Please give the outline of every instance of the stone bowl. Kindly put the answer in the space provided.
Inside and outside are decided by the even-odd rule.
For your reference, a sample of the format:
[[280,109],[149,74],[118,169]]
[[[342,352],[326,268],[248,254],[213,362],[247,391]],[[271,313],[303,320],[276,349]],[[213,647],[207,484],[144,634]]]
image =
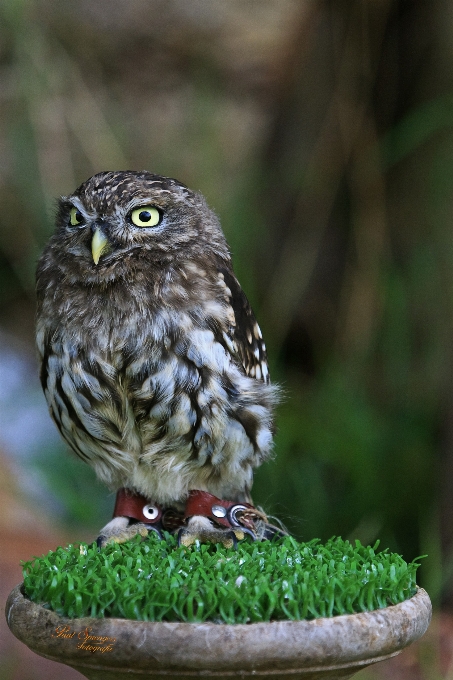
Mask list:
[[211,623],[145,622],[122,619],[64,618],[27,599],[20,584],[11,592],[6,605],[7,622],[14,635],[36,653],[48,659],[69,665],[91,680],[145,679],[176,680],[196,678],[213,678],[220,680],[243,678],[256,678],[296,680],[332,680],[349,678],[368,665],[393,657],[424,634],[430,622],[432,610],[429,595],[420,588],[412,598],[396,605],[370,612],[309,620],[229,625]]

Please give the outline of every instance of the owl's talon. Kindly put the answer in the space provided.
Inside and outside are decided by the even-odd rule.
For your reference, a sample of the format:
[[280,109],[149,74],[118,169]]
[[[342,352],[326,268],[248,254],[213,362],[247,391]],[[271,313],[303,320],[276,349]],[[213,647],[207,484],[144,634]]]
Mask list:
[[245,535],[243,531],[237,530],[225,529],[214,525],[208,518],[201,516],[193,516],[188,519],[187,526],[180,529],[177,534],[178,546],[189,547],[195,544],[197,541],[201,543],[220,543],[227,549],[236,549],[238,541],[243,539]]
[[104,527],[96,540],[98,547],[102,548],[111,543],[115,543],[119,544],[124,543],[139,535],[143,538],[147,538],[150,531],[156,532],[161,539],[161,534],[157,528],[140,522],[130,522],[129,518],[125,517],[116,517]]

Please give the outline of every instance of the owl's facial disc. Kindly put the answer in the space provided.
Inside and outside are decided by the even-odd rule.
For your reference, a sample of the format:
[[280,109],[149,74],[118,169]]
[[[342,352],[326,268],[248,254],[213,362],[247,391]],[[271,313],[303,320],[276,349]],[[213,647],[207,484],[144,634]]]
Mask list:
[[99,227],[96,227],[92,237],[91,244],[91,250],[94,263],[97,265],[102,254],[106,253],[110,250],[110,246],[109,242],[107,238],[104,234]]

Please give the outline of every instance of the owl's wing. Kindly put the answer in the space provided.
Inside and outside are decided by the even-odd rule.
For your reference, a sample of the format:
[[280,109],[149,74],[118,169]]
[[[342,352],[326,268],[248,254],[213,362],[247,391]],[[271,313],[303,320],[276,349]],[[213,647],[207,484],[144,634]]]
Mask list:
[[229,351],[242,366],[247,375],[263,381],[268,384],[270,381],[266,349],[259,326],[247,298],[234,274],[226,269],[219,269],[219,274],[225,285],[225,292],[230,308],[228,331],[223,333],[223,343]]

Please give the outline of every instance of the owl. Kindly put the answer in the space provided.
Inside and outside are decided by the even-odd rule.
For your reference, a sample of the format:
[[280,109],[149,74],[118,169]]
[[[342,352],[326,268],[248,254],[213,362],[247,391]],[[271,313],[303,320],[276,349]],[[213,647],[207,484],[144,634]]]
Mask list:
[[144,171],[119,171],[98,173],[58,203],[56,229],[40,259],[37,270],[37,321],[36,334],[42,385],[51,415],[61,434],[74,453],[93,468],[99,479],[118,493],[114,519],[100,531],[99,544],[125,541],[137,534],[146,536],[150,530],[177,528],[181,542],[186,546],[197,540],[230,544],[247,533],[255,538],[272,536],[277,532],[251,501],[253,470],[271,455],[274,428],[273,413],[279,390],[270,384],[265,342],[247,299],[233,271],[229,249],[217,218],[201,194],[192,191],[178,181]]

